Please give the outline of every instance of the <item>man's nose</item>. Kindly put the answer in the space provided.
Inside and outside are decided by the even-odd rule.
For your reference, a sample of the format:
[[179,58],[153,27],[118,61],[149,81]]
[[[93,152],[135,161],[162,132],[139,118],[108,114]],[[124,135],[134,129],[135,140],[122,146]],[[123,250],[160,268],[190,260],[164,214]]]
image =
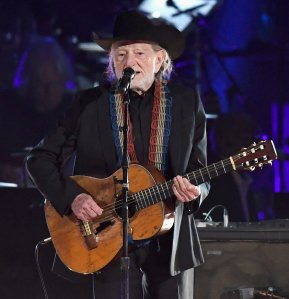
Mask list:
[[127,58],[125,67],[133,67],[135,64],[135,56],[131,53],[127,55]]

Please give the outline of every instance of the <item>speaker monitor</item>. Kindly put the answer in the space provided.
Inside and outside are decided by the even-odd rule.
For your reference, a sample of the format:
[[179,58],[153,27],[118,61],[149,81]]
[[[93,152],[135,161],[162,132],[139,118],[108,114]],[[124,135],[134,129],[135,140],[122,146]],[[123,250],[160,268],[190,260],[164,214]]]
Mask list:
[[[289,267],[289,243],[285,242],[267,242],[256,240],[235,240],[219,241],[201,240],[205,261],[206,262],[195,270],[195,299],[210,299],[227,298],[226,294],[229,290],[243,288],[265,289],[271,287],[276,288],[281,294],[285,294],[287,299],[289,292],[289,277],[288,273]],[[245,297],[249,299],[254,297]]]

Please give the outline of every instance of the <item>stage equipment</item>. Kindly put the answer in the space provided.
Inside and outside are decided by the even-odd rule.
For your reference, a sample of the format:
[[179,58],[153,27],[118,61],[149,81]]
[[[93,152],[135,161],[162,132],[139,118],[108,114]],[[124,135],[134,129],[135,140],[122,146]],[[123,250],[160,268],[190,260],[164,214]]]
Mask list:
[[273,206],[274,208],[275,217],[281,219],[289,219],[289,192],[279,192],[274,194]]
[[[270,221],[251,223],[244,222],[238,223],[230,223],[226,229],[222,224],[209,222],[206,227],[202,222],[203,227],[199,227],[198,230],[205,259],[205,263],[196,269],[195,274],[195,298],[218,299],[225,299],[272,298],[270,297],[257,297],[256,291],[263,292],[273,290],[272,294],[280,296],[280,298],[288,298],[289,290],[288,276],[289,260],[288,252],[289,248],[289,220],[274,220]],[[244,297],[245,292],[237,294],[237,290],[250,288],[254,290],[254,297]]]

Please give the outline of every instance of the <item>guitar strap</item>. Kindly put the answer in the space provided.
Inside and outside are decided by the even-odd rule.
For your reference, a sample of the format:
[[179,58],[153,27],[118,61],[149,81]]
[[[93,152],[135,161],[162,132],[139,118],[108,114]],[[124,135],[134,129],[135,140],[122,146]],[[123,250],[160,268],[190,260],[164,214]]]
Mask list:
[[[152,113],[150,137],[149,145],[148,164],[153,165],[163,173],[165,172],[168,147],[171,125],[172,98],[169,92],[166,81],[156,81],[155,84],[153,108]],[[123,149],[123,136],[122,132],[119,128],[123,125],[124,113],[124,102],[121,94],[115,92],[109,97],[110,105],[110,113],[113,132],[115,145],[116,146],[119,163],[122,161]],[[138,162],[134,146],[130,120],[129,116],[128,143],[128,148],[129,158],[131,162]]]

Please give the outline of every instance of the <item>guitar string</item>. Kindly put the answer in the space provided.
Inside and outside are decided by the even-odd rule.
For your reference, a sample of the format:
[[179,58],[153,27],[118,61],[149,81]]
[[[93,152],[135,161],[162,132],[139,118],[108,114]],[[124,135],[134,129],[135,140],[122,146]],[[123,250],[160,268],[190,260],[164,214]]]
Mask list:
[[[138,192],[131,195],[130,197],[132,197],[137,194],[144,193],[149,190],[156,189],[160,189],[158,188],[162,185],[171,185],[172,184],[172,180],[170,180],[165,183],[160,183],[153,186],[147,189],[144,189]],[[120,200],[113,203],[111,203],[103,207],[105,208],[111,206],[119,207],[122,205],[118,206],[114,204],[118,202],[122,203],[122,201]],[[227,163],[222,163],[223,164],[226,166],[229,166],[231,164],[230,161],[225,162]],[[170,188],[165,187],[165,189],[163,187],[163,194],[165,190],[166,192],[167,191],[171,189]],[[212,165],[210,165],[211,168],[215,170],[215,167]],[[154,194],[155,193],[157,192],[154,192],[159,190],[153,190]],[[134,198],[132,202],[131,200],[130,203],[131,203],[135,201]],[[187,175],[184,176],[192,177],[192,174],[191,176]],[[215,163],[215,165],[218,164],[218,163]],[[223,167],[224,166],[220,167],[223,168]],[[208,167],[207,167],[208,169],[210,168]],[[221,165],[221,161],[220,163]],[[172,186],[168,186],[170,187]]]
[[[137,197],[136,199],[137,193],[141,199],[145,199],[144,193],[153,191],[156,195],[156,191],[160,194],[159,190],[158,190],[160,186],[164,186],[164,188],[162,188],[162,191],[165,195],[165,191],[169,192],[170,195],[171,190],[171,186],[173,182],[172,180],[171,180],[164,183],[157,184],[147,189],[141,190],[141,191],[128,197],[131,198],[128,202],[128,205],[138,201]],[[98,219],[103,221],[107,221],[115,219],[115,217],[111,217],[112,215],[108,213],[115,210],[115,208],[119,208],[122,207],[122,200],[118,200],[114,203],[112,203],[107,205],[103,207],[104,212],[102,215],[98,216]],[[211,170],[215,170],[217,176],[219,175],[217,171],[218,167],[220,171],[223,167],[224,173],[226,173],[226,171],[225,167],[228,166],[233,166],[230,157],[229,158],[220,161],[203,168],[203,169],[207,169],[208,174]],[[196,172],[199,171],[203,180],[204,181],[202,173],[202,169],[198,169],[200,170],[193,171],[192,173],[185,175],[189,178],[193,176],[194,176],[196,183],[197,181],[196,176],[200,177],[200,175],[195,175]],[[232,157],[234,163],[236,162],[239,157],[240,159],[240,154],[236,154],[238,155],[231,156],[231,159]],[[244,151],[242,153],[246,152],[246,155],[252,153],[251,149]],[[209,174],[209,179],[211,178]],[[258,148],[254,149],[258,150]]]
[[[139,197],[145,198],[144,195],[140,195],[140,193],[144,193],[148,190],[153,190],[155,194],[156,193],[155,191],[159,192],[159,187],[162,186],[166,185],[166,187],[162,188],[162,192],[165,194],[165,190],[166,191],[170,192],[171,190],[172,180],[171,180],[164,183],[156,184],[148,189],[142,190],[139,192],[128,197],[132,199],[128,201],[128,205],[138,201],[138,200],[139,199],[135,198],[139,193]],[[220,169],[224,168],[226,174],[226,171],[225,166],[233,166],[233,165],[230,158],[232,158],[233,162],[236,163],[238,159],[243,158],[240,156],[241,153],[236,154],[228,158],[212,164],[208,166],[203,168],[203,169],[207,169],[208,174],[210,169],[215,170],[217,174],[217,176],[219,175],[217,171],[218,167]],[[108,212],[116,210],[114,209],[122,207],[122,200],[118,200],[114,203],[112,203],[107,205],[103,207],[104,212],[101,216],[96,217],[103,222],[106,221],[112,220],[116,219]],[[247,154],[242,156],[245,157],[248,153],[252,153],[252,149],[247,149],[249,150],[244,150],[242,153],[246,153]],[[195,181],[196,179],[195,173],[199,170],[195,170],[197,171],[193,171],[190,175],[188,174],[184,176],[190,177],[190,176],[194,175]],[[255,150],[259,150],[260,148],[255,147]],[[201,170],[200,168],[200,172],[201,174]]]
[[[116,206],[118,208],[122,206],[122,201],[120,200],[114,203],[104,206],[104,213],[98,217],[100,219],[98,220],[106,221],[115,219],[115,217],[111,218],[112,214],[107,214],[111,211],[114,211]],[[170,185],[163,188],[162,187],[162,191],[165,195],[165,191],[169,191],[171,190],[172,180],[167,182],[165,183],[167,184],[158,184],[148,189],[143,190],[137,193],[138,194],[143,193],[141,194],[146,193],[149,189],[154,191],[155,195],[157,190],[158,194],[160,185]],[[214,164],[218,166],[216,167],[220,169],[219,170],[232,164],[228,158],[227,160],[221,161],[213,164],[205,168],[209,169],[210,168],[215,170]],[[136,194],[132,194],[129,198],[132,198],[128,201],[128,205],[133,203],[139,199],[135,199]],[[144,198],[144,195],[139,195],[140,198]],[[107,208],[111,206],[113,207],[111,208]]]
[[[221,170],[223,168],[226,174],[226,170],[225,167],[228,166],[233,166],[229,157],[226,159],[212,164],[207,167],[203,169],[207,168],[207,172],[210,169],[214,169],[218,175],[217,169],[221,166]],[[106,208],[110,206],[121,207],[122,205],[122,201],[116,201],[114,206],[114,203],[106,205],[104,208],[105,212],[105,214],[103,214],[104,217],[99,216],[99,218],[103,221],[114,220],[115,218],[116,217],[111,217],[112,215],[106,213],[108,212],[115,209],[114,207],[110,208]],[[172,184],[172,180],[171,180],[165,183],[155,185],[148,189],[143,190],[137,193],[138,194],[143,193],[141,194],[146,193],[146,191],[152,190],[156,195],[156,190],[159,194],[159,187],[162,186],[166,185],[166,187],[161,189],[163,190],[162,191],[165,195],[165,191],[170,191],[170,189]],[[132,194],[130,197],[131,199],[132,200],[128,201],[128,205],[134,202],[139,200],[134,198],[136,194]],[[193,174],[195,179],[197,182],[195,174],[198,170],[195,171],[190,174],[184,176],[191,177]],[[236,162],[236,159],[241,157],[238,155],[234,155],[236,156],[232,156],[233,161]],[[139,195],[139,197],[144,199],[145,198],[143,195]],[[211,178],[210,176],[209,174],[209,178]],[[168,184],[169,186],[170,188],[168,188]],[[200,172],[201,174],[201,169]]]
[[[104,213],[98,217],[100,219],[98,220],[107,221],[115,219],[115,217],[111,217],[112,215],[107,213],[111,212],[109,211],[114,211],[116,206],[118,208],[122,206],[122,201],[120,200],[114,203],[104,206]],[[219,168],[221,163],[221,168],[231,165],[232,165],[229,159],[226,160],[228,161],[223,161],[215,163],[215,167],[217,164]],[[148,189],[143,190],[137,193],[139,194],[144,193],[150,189],[153,190],[154,188],[154,193],[157,193],[155,192],[161,184],[158,184]],[[133,203],[138,200],[136,199],[135,198],[135,194],[133,194],[128,198],[132,198],[128,201],[128,205]],[[170,190],[171,189],[167,187],[163,188],[163,193]],[[169,187],[171,187],[172,183],[172,180],[165,183],[167,184],[164,185],[169,185]],[[208,168],[215,169],[214,165],[210,165]],[[143,198],[145,197],[142,195],[138,195]],[[113,207],[111,208],[107,208],[111,206]]]
[[[155,195],[157,190],[158,193],[160,193],[158,189],[162,185],[165,187],[161,189],[164,195],[166,191],[169,192],[171,191],[171,186],[173,182],[174,181],[170,180],[165,183],[163,183],[157,184],[147,189],[142,190],[128,197],[128,205],[132,204],[138,201],[139,200],[135,198],[138,194],[141,199],[144,199],[145,197],[143,194],[147,192],[148,190],[152,190]],[[103,207],[103,211],[102,215],[98,216],[98,220],[103,221],[101,222],[112,220],[116,218],[112,216],[110,212],[122,207],[122,200],[118,200],[113,203],[108,204]],[[212,170],[216,171],[216,168],[220,170],[227,166],[233,165],[232,164],[229,157],[227,159],[214,163],[203,169],[208,169],[207,173],[208,172]],[[200,170],[196,170],[189,176],[189,174],[184,176],[185,177],[186,176],[190,177],[195,176],[192,174]],[[232,157],[234,161],[234,159],[239,156],[237,156],[237,155]]]
[[[203,168],[203,169],[207,169],[208,174],[212,170],[213,170],[217,173],[217,177],[219,175],[217,171],[218,168],[221,169],[226,166],[233,166],[229,156],[229,158],[220,161],[209,165],[209,166]],[[152,189],[157,189],[162,185],[170,185],[172,184],[172,180],[171,180],[164,183],[157,184],[147,189],[142,190],[136,193],[144,193],[148,190],[153,190],[155,194],[156,192]],[[183,177],[193,178],[193,175],[196,181],[197,181],[195,174],[198,171],[200,171],[201,177],[202,175],[201,169],[192,172],[192,173],[184,175]],[[120,202],[119,206],[118,206],[113,203],[104,206],[104,210],[108,207],[113,206],[118,208],[122,206],[122,201],[120,200],[115,203]],[[240,153],[233,156],[231,156],[234,162],[234,164],[237,160],[236,159],[240,158]],[[169,188],[166,189],[162,188],[162,192],[164,193],[164,192],[169,190]],[[246,154],[251,153],[251,149],[247,149]],[[132,203],[136,201],[138,201],[134,199],[131,201],[127,203]],[[255,150],[258,150],[260,148],[255,147]],[[129,197],[134,197],[135,194],[133,194]],[[209,177],[210,179],[210,174]]]

